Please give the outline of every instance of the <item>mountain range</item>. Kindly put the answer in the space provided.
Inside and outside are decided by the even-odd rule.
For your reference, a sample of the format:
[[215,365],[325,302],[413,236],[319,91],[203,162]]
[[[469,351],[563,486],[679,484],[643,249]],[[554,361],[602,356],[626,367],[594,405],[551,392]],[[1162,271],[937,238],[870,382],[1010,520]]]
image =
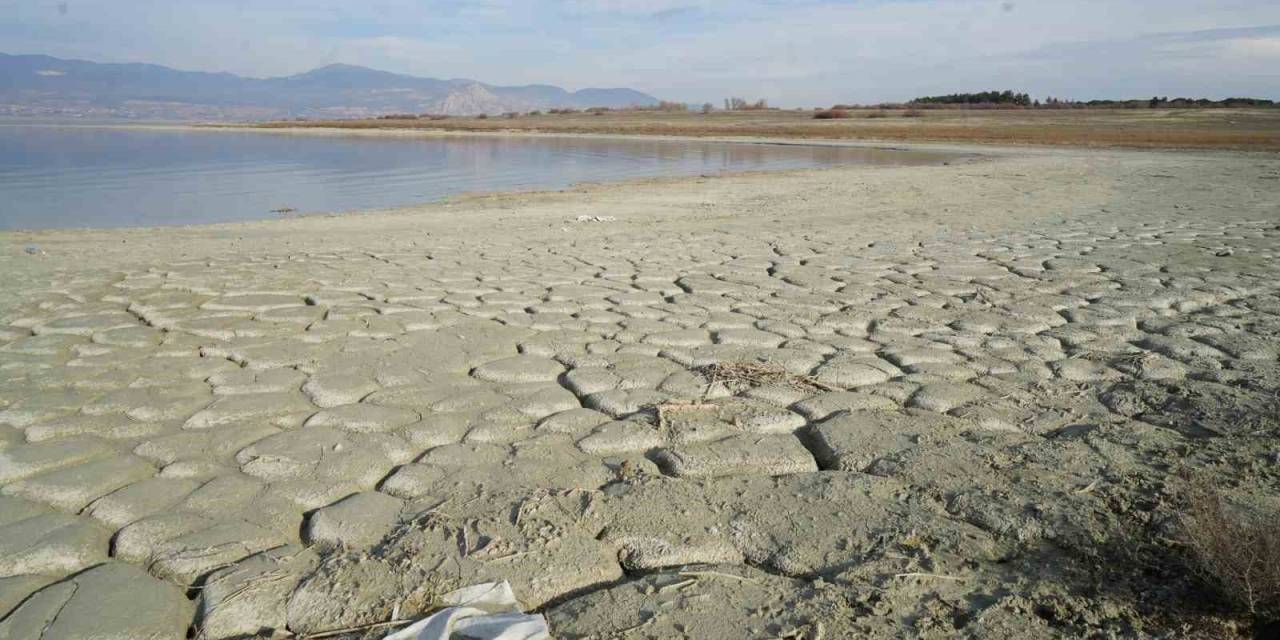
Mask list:
[[368,117],[396,113],[469,115],[523,112],[537,109],[646,106],[658,103],[655,97],[627,88],[590,88],[572,92],[552,85],[499,86],[466,79],[438,79],[396,74],[358,66],[335,64],[292,76],[269,78],[249,78],[228,73],[188,72],[151,64],[106,64],[36,55],[12,55],[0,53],[0,115],[199,120],[227,120],[307,117],[325,118]]

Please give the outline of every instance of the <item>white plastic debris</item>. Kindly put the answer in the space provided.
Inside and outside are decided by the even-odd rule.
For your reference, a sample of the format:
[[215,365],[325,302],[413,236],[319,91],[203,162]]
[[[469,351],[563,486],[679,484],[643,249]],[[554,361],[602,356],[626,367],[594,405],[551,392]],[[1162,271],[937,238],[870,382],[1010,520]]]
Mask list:
[[550,640],[551,636],[545,620],[541,615],[525,614],[521,609],[508,582],[484,583],[456,590],[441,597],[441,602],[449,607],[392,634],[383,640]]
[[587,215],[578,215],[576,221],[580,223],[585,222],[614,222],[618,219],[613,216]]

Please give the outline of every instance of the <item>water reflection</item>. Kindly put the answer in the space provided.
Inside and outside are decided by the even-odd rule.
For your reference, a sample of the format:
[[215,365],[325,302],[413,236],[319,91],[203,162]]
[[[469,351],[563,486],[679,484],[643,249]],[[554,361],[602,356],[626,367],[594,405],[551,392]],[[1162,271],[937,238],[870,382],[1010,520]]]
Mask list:
[[339,136],[319,137],[250,133],[49,126],[0,126],[0,228],[98,227],[201,223],[270,218],[272,209],[287,207],[304,212],[342,211],[387,207],[430,201],[464,192],[563,187],[576,183],[653,176],[802,168],[849,164],[905,165],[939,163],[938,155],[833,147],[621,139],[482,137],[401,138]]

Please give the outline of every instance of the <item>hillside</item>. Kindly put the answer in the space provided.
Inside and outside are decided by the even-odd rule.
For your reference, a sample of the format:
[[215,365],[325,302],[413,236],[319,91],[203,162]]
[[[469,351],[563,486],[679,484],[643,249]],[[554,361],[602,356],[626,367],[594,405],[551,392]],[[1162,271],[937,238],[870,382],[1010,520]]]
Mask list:
[[290,118],[295,117],[366,117],[392,113],[433,113],[451,115],[474,115],[556,108],[620,107],[656,104],[657,98],[626,88],[587,88],[573,93],[552,85],[500,86],[467,79],[442,80],[390,73],[360,66],[332,65],[292,76],[260,79],[220,73],[182,71],[151,64],[103,64],[38,55],[0,55],[0,115],[196,119]]

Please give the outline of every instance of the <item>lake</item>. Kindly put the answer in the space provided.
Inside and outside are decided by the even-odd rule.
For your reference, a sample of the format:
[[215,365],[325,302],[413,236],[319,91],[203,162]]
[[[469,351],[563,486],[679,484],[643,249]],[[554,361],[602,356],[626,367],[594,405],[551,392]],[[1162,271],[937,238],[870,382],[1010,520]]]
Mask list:
[[272,210],[291,209],[298,213],[340,212],[384,208],[436,201],[467,192],[562,188],[577,183],[648,177],[809,168],[854,164],[898,165],[939,164],[946,159],[939,155],[864,148],[629,139],[473,136],[419,137],[311,136],[215,130],[0,124],[0,228],[134,227],[279,218]]

